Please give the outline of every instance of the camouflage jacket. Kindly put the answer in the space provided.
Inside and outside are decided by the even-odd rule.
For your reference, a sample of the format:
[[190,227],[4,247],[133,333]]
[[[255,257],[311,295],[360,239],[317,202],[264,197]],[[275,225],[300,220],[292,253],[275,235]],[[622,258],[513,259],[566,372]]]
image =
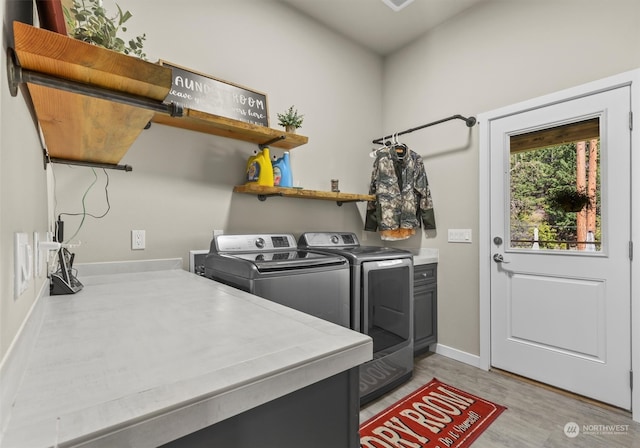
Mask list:
[[423,224],[425,229],[436,229],[435,220],[432,200],[422,158],[415,152],[408,150],[403,158],[399,158],[394,150],[382,150],[378,154],[373,166],[369,194],[376,196],[376,201],[368,202],[365,225],[365,230],[369,231],[419,228]]

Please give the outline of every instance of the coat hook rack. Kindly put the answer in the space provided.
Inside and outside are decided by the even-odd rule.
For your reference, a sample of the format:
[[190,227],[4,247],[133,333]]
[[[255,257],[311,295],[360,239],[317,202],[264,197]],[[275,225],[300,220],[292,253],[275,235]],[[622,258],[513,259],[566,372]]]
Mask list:
[[378,144],[383,144],[384,140],[392,137],[406,134],[428,127],[443,123],[451,120],[458,119],[463,120],[469,128],[473,127],[476,123],[476,117],[465,117],[461,115],[457,114],[452,116],[445,118],[429,123],[400,132],[389,135],[374,140],[371,142]]

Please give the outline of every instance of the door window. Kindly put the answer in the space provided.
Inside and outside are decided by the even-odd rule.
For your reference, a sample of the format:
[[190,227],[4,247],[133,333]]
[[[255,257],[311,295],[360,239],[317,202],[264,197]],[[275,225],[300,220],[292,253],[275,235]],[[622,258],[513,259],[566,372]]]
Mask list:
[[524,251],[561,251],[602,252],[600,158],[600,117],[577,122],[510,136],[509,171],[510,242],[509,248]]

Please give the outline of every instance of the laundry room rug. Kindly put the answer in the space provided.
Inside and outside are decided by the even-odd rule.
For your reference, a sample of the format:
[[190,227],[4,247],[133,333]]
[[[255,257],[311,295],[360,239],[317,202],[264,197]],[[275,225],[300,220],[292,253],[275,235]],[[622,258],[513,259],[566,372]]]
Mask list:
[[389,448],[400,447],[443,448],[457,448],[468,447],[506,408],[441,382],[434,377],[430,382],[360,425],[360,448]]

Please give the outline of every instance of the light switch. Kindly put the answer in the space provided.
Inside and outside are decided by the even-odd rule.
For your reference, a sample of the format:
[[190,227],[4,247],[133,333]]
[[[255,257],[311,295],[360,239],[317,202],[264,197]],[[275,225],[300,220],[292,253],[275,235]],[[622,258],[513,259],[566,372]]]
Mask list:
[[472,233],[471,229],[448,229],[448,242],[468,243],[472,243]]

